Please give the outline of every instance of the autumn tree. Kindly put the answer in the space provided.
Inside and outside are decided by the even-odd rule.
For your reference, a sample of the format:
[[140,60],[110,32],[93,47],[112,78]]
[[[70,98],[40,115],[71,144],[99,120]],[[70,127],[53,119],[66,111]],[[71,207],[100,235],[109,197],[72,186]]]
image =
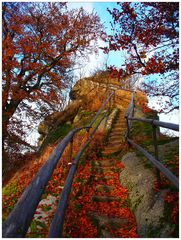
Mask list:
[[109,47],[104,48],[104,52],[115,51],[125,51],[128,57],[125,60],[125,64],[118,70],[112,66],[111,69],[119,75],[120,79],[129,76],[137,74],[141,74],[146,80],[144,83],[144,88],[147,93],[152,96],[164,96],[170,99],[165,107],[169,110],[171,110],[178,107],[178,96],[179,92],[178,73],[179,64],[178,60],[179,52],[179,2],[154,2],[134,3],[128,2],[126,3],[117,3],[117,7],[112,10],[108,9],[113,19],[112,28],[114,30],[114,34],[105,37],[105,41],[109,42]]
[[[3,141],[3,151],[8,149],[8,139],[15,134],[15,126],[12,122],[24,107],[29,115],[33,107],[32,103],[37,103],[45,110],[46,106],[57,106],[62,100],[62,91],[70,84],[70,74],[74,67],[76,61],[79,57],[96,50],[96,41],[100,36],[102,27],[100,20],[96,13],[87,13],[83,8],[70,10],[67,9],[66,3],[57,2],[49,3],[50,2],[36,3],[37,2],[25,3],[6,2],[2,4],[2,59],[3,57],[2,66],[2,110],[3,114],[2,119],[3,129],[2,133]],[[16,129],[21,131],[17,122]]]

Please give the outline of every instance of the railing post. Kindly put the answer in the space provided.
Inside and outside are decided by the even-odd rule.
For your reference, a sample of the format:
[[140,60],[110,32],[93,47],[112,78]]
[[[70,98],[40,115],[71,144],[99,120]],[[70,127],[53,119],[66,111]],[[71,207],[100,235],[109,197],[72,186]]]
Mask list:
[[112,96],[109,101],[108,108],[111,108],[112,106]]
[[113,101],[113,106],[115,106],[115,102],[116,96],[115,91],[117,90],[114,90]]
[[[155,154],[155,158],[158,160],[159,160],[158,158],[159,156],[158,155],[158,151],[157,136],[157,131],[156,133],[157,127],[154,125],[152,125],[153,129],[153,141]],[[159,186],[161,182],[160,173],[160,172],[157,168],[157,179]]]
[[105,119],[104,129],[106,129],[107,124],[110,112],[110,107],[108,107],[107,113]]
[[132,94],[134,94],[133,101],[133,108],[132,117],[134,117],[135,109],[135,97],[136,91]]
[[86,129],[87,133],[87,141],[89,139],[90,133],[90,128],[88,128]]
[[[126,120],[127,128],[126,138],[129,138],[130,137],[130,133],[129,122],[127,114],[125,117]],[[128,145],[131,145],[129,143],[128,141]]]
[[71,140],[70,139],[69,152],[69,162],[73,161],[72,160],[73,146],[73,136]]

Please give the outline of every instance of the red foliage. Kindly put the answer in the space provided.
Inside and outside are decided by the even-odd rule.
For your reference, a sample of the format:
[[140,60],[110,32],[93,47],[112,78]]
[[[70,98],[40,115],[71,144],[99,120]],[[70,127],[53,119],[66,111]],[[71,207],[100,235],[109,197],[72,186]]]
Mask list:
[[[120,186],[118,174],[119,174],[117,170],[122,171],[124,165],[113,158],[109,161],[115,161],[114,169],[116,170],[111,173],[107,174],[102,173],[98,174],[93,166],[94,166],[95,161],[102,161],[106,160],[101,155],[101,149],[103,149],[102,142],[103,134],[98,133],[92,142],[83,161],[81,161],[78,167],[77,172],[72,185],[72,190],[69,199],[69,204],[66,212],[66,216],[64,224],[64,235],[67,237],[96,237],[98,233],[96,227],[88,216],[88,211],[95,211],[100,214],[105,214],[111,217],[123,217],[128,219],[128,222],[120,228],[114,231],[109,229],[114,236],[120,237],[138,237],[136,230],[136,222],[126,203],[126,200],[128,196],[128,190]],[[43,161],[39,160],[25,168],[22,172],[20,176],[16,178],[17,182],[15,183],[17,191],[7,196],[3,195],[3,211],[7,214],[11,211],[14,205],[20,196],[23,190],[38,170]],[[67,157],[68,147],[63,157],[55,170],[51,179],[46,187],[45,194],[50,194],[58,197],[61,192],[64,185],[65,179],[71,165],[68,164],[69,160]],[[110,191],[110,196],[120,197],[120,202],[114,201],[109,203],[101,202],[97,202],[93,203],[91,199],[94,194],[101,196],[104,194],[96,190],[96,184],[105,184],[105,175],[111,178],[106,180],[106,185],[117,186]],[[46,226],[39,230],[39,234],[43,237],[47,236],[49,225],[54,214],[53,212],[45,218],[49,222]],[[74,147],[74,153],[77,152],[78,146],[86,139],[85,135],[78,135],[77,140],[75,138]],[[31,231],[27,236],[34,236]],[[35,214],[39,214],[38,209]],[[40,203],[38,208],[41,208]]]
[[[94,13],[88,13],[82,9],[67,10],[66,3],[56,2],[51,3],[45,2],[41,3],[33,2],[16,3],[4,2],[2,8],[2,28],[3,32],[2,37],[2,59],[3,57],[2,66],[2,87],[3,91],[2,95],[3,125],[3,143],[7,137],[8,126],[11,118],[17,109],[22,110],[23,100],[39,101],[43,106],[42,102],[46,102],[46,107],[49,103],[49,108],[53,105],[60,104],[63,97],[61,91],[72,83],[70,75],[70,71],[75,63],[75,56],[80,55],[86,50],[90,53],[96,49],[91,43],[97,40],[101,34],[102,25],[98,16]],[[25,107],[27,115],[32,113],[32,109]],[[15,131],[12,125],[11,130]]]
[[[114,22],[113,26],[115,30],[113,35],[109,35],[106,39],[109,43],[109,47],[103,49],[106,52],[120,50],[126,50],[130,57],[125,60],[125,67],[123,67],[121,72],[122,76],[125,76],[140,72],[145,75],[148,75],[154,73],[162,73],[178,69],[178,55],[179,17],[179,4],[174,2],[160,3],[162,2],[152,3],[137,3],[127,2],[125,3],[118,3],[118,6],[112,10],[108,10],[111,15]],[[154,54],[150,56],[150,52],[154,50]]]
[[[168,203],[170,210],[171,208],[171,220],[173,224],[178,224],[179,210],[179,192],[175,192],[170,190],[169,193],[168,191],[164,197],[164,200],[167,205]],[[154,186],[154,190],[155,192],[159,192],[161,188],[162,189],[164,188],[168,189],[170,186],[170,182],[165,178],[163,174],[161,174],[161,181],[159,183],[156,181],[155,180]]]
[[172,192],[168,192],[164,199],[165,201],[166,202],[170,204],[171,204],[172,208],[171,218],[173,223],[176,224],[174,223],[178,223],[179,206],[179,202],[178,200],[179,196],[178,192],[174,193]]

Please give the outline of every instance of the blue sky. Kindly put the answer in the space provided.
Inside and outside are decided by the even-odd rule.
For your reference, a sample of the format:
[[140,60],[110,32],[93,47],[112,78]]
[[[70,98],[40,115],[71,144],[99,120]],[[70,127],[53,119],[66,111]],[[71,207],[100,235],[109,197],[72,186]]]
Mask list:
[[[73,8],[80,8],[81,6],[86,10],[92,13],[93,9],[98,13],[102,23],[104,24],[107,34],[111,34],[111,28],[110,21],[112,20],[111,16],[107,10],[107,8],[113,9],[117,5],[116,2],[68,2],[68,6],[70,9]],[[107,60],[107,64],[110,65],[115,65],[116,67],[120,67],[124,62],[123,57],[123,53],[121,52],[113,52],[109,53],[108,60],[105,54],[104,55],[102,51],[99,51],[99,57],[94,54],[88,56],[90,60],[88,64],[86,64],[87,72],[88,76],[91,71],[95,68],[100,64],[100,65]],[[179,117],[178,111],[165,115],[166,114],[160,114],[160,120],[163,121],[177,123],[179,122],[178,116]],[[38,138],[39,133],[38,135],[37,131],[32,134],[31,134],[30,139],[28,139],[27,138],[28,142],[32,143],[32,135],[36,138]],[[156,100],[152,99],[154,100],[149,101],[149,103],[150,107],[155,106],[156,106]],[[164,129],[161,129],[162,132],[164,132]],[[104,42],[100,42],[101,45]],[[35,138],[34,140],[33,141],[36,142]],[[83,68],[83,72],[85,72],[84,70]],[[176,132],[171,131],[174,133]]]
[[[112,17],[111,16],[107,10],[107,8],[112,9],[117,6],[116,2],[84,2],[82,3],[71,3],[72,7],[78,7],[82,6],[88,11],[92,12],[93,9],[97,12],[100,18],[102,23],[104,24],[105,28],[107,34],[111,34],[111,28],[110,21],[112,21]],[[112,52],[114,51],[110,52],[107,60],[107,64],[109,65],[113,65],[119,68],[124,62],[123,52]],[[177,109],[173,112],[168,114],[161,113],[163,114],[159,114],[160,120],[163,121],[170,122],[178,124],[179,122],[179,113]],[[96,65],[94,65],[96,61],[98,62],[105,61],[106,57],[106,55],[104,55],[100,50],[100,55],[98,58],[93,55],[90,62],[89,67],[91,66],[93,67]],[[149,106],[152,108],[159,109],[160,107],[157,103],[157,99],[155,98],[149,98]],[[172,133],[176,135],[178,135],[175,131],[169,131]],[[161,129],[161,132],[165,132],[165,129]],[[157,76],[152,76],[153,78]]]
[[[107,8],[112,9],[117,6],[116,2],[69,2],[68,5],[71,8],[77,8],[82,6],[84,9],[90,12],[91,12],[94,10],[99,16],[102,23],[104,24],[105,30],[107,34],[111,34],[112,33],[110,21],[112,21],[112,18],[110,14],[107,10]],[[111,51],[108,56],[103,54],[103,53],[101,50],[99,51],[100,57],[95,59],[97,60],[95,61],[107,61],[108,66],[109,65],[113,65],[117,67],[121,67],[119,66],[124,63],[122,53],[123,55],[122,51],[120,52]],[[101,46],[105,46],[105,43],[101,42],[99,43],[103,45]],[[93,60],[92,58],[92,62],[96,62]]]
[[[112,9],[117,6],[116,2],[93,2],[93,7],[98,14],[100,18],[102,23],[104,24],[106,33],[108,34],[112,34],[111,26],[110,21],[112,21],[112,18],[110,14],[107,10],[107,8]],[[119,52],[112,51],[109,53],[108,60],[108,65],[115,65],[116,67],[120,67],[120,65],[124,63],[123,61],[122,52],[123,51]]]

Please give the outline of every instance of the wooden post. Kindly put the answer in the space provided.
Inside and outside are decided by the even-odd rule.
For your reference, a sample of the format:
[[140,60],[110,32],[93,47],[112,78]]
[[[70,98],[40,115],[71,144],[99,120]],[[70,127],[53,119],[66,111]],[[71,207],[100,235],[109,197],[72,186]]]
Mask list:
[[111,108],[112,102],[112,96],[109,101],[108,108]]
[[70,139],[69,152],[69,162],[72,162],[72,158],[73,148],[73,136],[71,140]]
[[114,89],[113,101],[113,105],[115,108],[115,101],[116,97],[115,93],[116,91]]
[[[125,116],[127,127],[127,131],[126,138],[129,138],[130,133],[129,124],[128,116]],[[128,142],[128,144],[129,144],[129,143]]]
[[87,141],[89,139],[90,133],[90,128],[88,128],[86,129],[87,133]]
[[134,117],[135,109],[135,94],[134,92],[133,105],[132,117]]
[[[157,139],[157,135],[156,130],[157,130],[156,126],[153,125],[153,141],[155,153],[155,157],[158,161],[159,160],[158,157],[159,157],[158,154],[158,150]],[[157,168],[157,179],[159,186],[161,182],[160,173],[160,172]]]
[[107,113],[105,119],[104,129],[106,129],[107,124],[110,112],[110,107],[108,107]]

